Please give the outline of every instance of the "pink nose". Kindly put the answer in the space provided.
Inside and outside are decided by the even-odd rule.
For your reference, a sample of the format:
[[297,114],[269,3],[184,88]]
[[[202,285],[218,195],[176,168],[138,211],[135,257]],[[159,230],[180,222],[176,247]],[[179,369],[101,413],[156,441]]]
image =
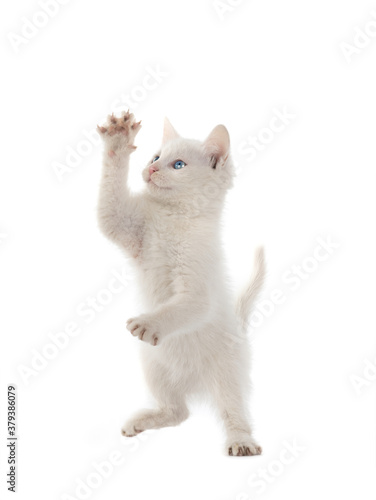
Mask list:
[[155,165],[151,165],[149,168],[149,176],[150,176],[155,172],[159,170]]

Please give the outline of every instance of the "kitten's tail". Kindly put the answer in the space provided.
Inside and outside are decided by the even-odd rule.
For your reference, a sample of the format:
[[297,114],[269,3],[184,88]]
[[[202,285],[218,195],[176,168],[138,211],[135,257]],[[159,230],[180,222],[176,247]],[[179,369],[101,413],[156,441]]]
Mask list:
[[236,304],[236,312],[241,324],[243,330],[247,331],[247,321],[252,309],[253,304],[263,286],[266,273],[265,256],[263,247],[258,247],[255,252],[253,273],[250,282],[243,291],[239,297]]

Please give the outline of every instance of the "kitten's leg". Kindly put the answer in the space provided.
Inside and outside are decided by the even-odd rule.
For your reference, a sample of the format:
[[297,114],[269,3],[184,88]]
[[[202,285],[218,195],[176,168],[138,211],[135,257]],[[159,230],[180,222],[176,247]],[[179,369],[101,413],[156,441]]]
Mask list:
[[142,238],[143,221],[141,200],[140,196],[130,194],[127,184],[127,180],[130,154],[136,149],[133,143],[141,125],[135,122],[133,114],[126,112],[119,119],[113,115],[109,116],[107,124],[102,127],[98,127],[98,131],[104,140],[105,146],[103,170],[98,209],[98,220],[101,230],[107,237],[127,250],[135,257],[139,254]]
[[154,346],[160,345],[165,337],[172,334],[177,334],[189,330],[200,328],[205,321],[209,314],[210,308],[210,300],[208,292],[204,290],[205,286],[200,283],[199,286],[192,280],[186,278],[181,280],[185,284],[177,286],[174,291],[174,295],[165,303],[159,306],[156,310],[151,313],[143,314],[135,318],[129,319],[127,323],[127,329],[141,340]]
[[158,403],[159,408],[155,409],[143,409],[138,412],[123,425],[122,432],[124,436],[131,437],[147,429],[156,429],[164,427],[175,426],[187,419],[189,415],[189,411],[186,405],[184,395],[184,388],[175,382],[173,388],[168,374],[162,367],[155,363],[148,363],[146,367],[146,379],[150,389]]
[[149,429],[158,429],[164,427],[175,426],[186,420],[189,414],[188,410],[185,404],[181,402],[172,406],[163,406],[157,409],[145,409],[141,410],[125,423],[122,429],[122,434],[127,437],[132,437],[139,433]]
[[226,445],[226,452],[232,456],[255,455],[261,455],[262,449],[253,438],[249,418],[244,392],[239,384],[234,380],[236,376],[231,377],[230,373],[226,371],[226,374],[222,373],[216,383],[216,389],[214,392],[215,399],[225,426],[227,436]]

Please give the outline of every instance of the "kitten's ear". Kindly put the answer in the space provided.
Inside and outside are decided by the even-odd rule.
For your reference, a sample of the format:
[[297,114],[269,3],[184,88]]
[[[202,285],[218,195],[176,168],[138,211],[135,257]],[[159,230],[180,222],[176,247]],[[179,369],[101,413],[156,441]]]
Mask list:
[[169,141],[180,137],[179,135],[171,124],[169,120],[165,117],[164,124],[164,128],[163,135],[162,144],[164,144]]
[[229,155],[230,143],[229,133],[224,125],[217,125],[213,130],[205,141],[203,145],[205,154],[211,159],[213,168],[216,168],[219,164],[223,165],[226,161]]

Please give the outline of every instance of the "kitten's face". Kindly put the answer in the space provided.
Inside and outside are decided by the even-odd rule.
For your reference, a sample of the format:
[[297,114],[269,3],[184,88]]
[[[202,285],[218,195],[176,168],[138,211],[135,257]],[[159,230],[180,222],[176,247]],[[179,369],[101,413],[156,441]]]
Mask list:
[[176,201],[195,202],[199,196],[208,198],[207,203],[221,201],[224,194],[231,185],[232,175],[231,161],[229,159],[229,143],[227,130],[222,126],[217,127],[203,144],[195,140],[181,138],[167,121],[165,125],[164,139],[161,149],[153,157],[143,171],[143,178],[146,183],[149,193],[155,198]]

